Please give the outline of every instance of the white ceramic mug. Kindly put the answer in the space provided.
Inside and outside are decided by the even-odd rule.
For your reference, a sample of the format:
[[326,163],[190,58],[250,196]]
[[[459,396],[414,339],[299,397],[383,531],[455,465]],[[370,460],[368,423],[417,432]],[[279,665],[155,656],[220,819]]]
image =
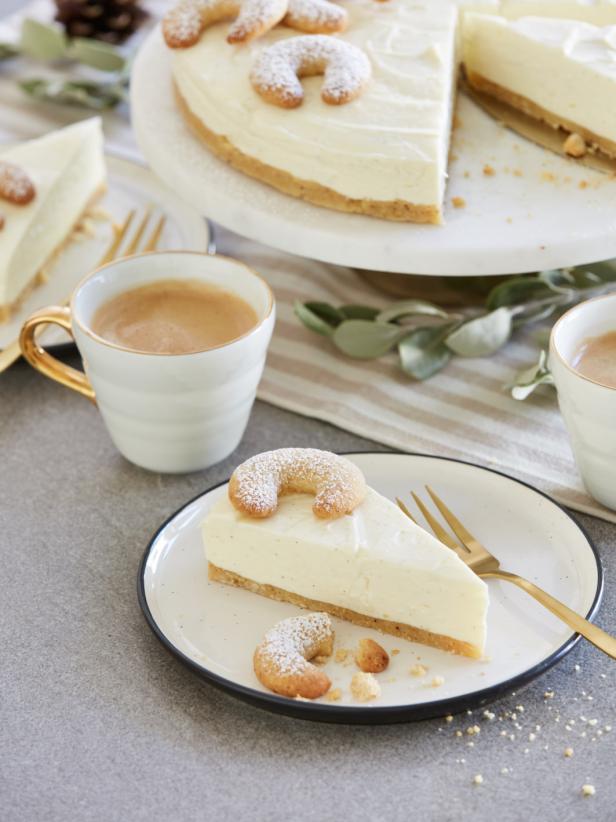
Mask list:
[[[110,263],[89,274],[75,289],[68,308],[53,307],[37,311],[23,325],[20,341],[24,356],[37,370],[86,396],[97,404],[112,439],[120,452],[133,463],[153,471],[177,473],[203,469],[225,458],[234,450],[243,435],[256,394],[275,320],[274,296],[266,282],[244,264],[228,258],[198,252],[164,251],[137,255]],[[258,317],[257,325],[240,338],[214,348],[191,354],[160,354],[136,352],[107,341],[91,330],[92,317],[102,304],[119,293],[144,284],[171,278],[196,280],[215,284],[239,295],[253,307]],[[83,359],[85,374],[61,363],[38,345],[35,338],[36,327],[48,323],[57,323],[72,335]]]
[[573,366],[574,359],[584,341],[588,338],[616,330],[616,292],[594,298],[573,307],[558,320],[551,331],[549,363],[558,392],[559,405],[567,427],[577,465],[588,492],[598,501],[609,508],[616,509],[616,389],[597,382],[579,373]]

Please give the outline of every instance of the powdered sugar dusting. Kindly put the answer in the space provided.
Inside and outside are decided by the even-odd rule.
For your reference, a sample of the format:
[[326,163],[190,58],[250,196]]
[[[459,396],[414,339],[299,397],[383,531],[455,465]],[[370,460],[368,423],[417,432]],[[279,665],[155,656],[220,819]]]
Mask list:
[[229,32],[229,39],[234,42],[250,39],[270,29],[283,18],[287,10],[287,0],[182,0],[168,12],[163,21],[163,32],[167,44],[173,48],[190,46],[197,42],[203,30],[214,23],[226,19],[237,18]]
[[251,81],[256,91],[270,101],[283,106],[299,104],[304,96],[298,77],[325,74],[321,94],[324,101],[331,104],[347,103],[359,95],[371,76],[370,62],[363,51],[349,42],[325,35],[305,35],[279,41],[261,52],[257,58],[251,72]]
[[342,30],[346,25],[348,17],[347,12],[342,8],[327,0],[288,0],[288,13],[284,20],[285,24],[302,31],[311,32],[326,32]]
[[309,659],[324,651],[323,644],[333,641],[333,631],[330,617],[326,613],[315,612],[286,619],[278,623],[266,633],[264,638],[257,650],[257,654],[266,659],[279,675],[289,676],[302,675],[310,666]]
[[315,493],[315,514],[335,516],[352,511],[365,497],[366,486],[363,474],[352,462],[331,452],[307,448],[286,448],[259,454],[247,460],[234,471],[230,484],[230,496],[233,503],[240,510],[258,516],[266,516],[276,511],[278,496],[291,492]]
[[17,205],[25,205],[33,199],[36,193],[34,185],[28,174],[20,167],[12,163],[0,161],[0,198]]

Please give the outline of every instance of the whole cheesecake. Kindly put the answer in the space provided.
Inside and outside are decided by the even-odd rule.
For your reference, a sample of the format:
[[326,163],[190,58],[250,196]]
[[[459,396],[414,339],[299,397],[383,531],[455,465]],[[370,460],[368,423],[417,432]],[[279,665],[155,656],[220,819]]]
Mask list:
[[21,301],[44,277],[44,270],[56,253],[62,248],[85,211],[105,189],[106,169],[103,151],[103,137],[100,118],[95,117],[0,152],[0,163],[6,163],[26,173],[34,188],[34,197],[25,206],[0,200],[0,208],[4,221],[0,236],[0,321],[8,319]]
[[340,37],[363,50],[371,62],[372,80],[357,99],[345,105],[326,105],[319,94],[322,77],[304,79],[305,98],[301,107],[289,111],[266,103],[254,90],[248,78],[258,53],[274,43],[298,35],[291,29],[279,26],[250,43],[237,47],[226,42],[227,24],[210,26],[195,46],[173,51],[172,70],[180,104],[190,123],[211,150],[242,171],[285,192],[319,205],[390,219],[440,223],[446,181],[450,128],[458,65],[455,52],[457,9],[449,4],[410,3],[405,0],[378,3],[373,0],[357,0],[345,6],[349,16],[348,28]]

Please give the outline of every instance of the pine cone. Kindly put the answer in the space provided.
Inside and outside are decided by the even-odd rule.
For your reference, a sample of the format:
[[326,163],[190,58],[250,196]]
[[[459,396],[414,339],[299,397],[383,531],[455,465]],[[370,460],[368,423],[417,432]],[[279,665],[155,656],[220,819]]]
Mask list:
[[82,37],[102,40],[112,44],[117,44],[122,42],[134,32],[146,17],[146,13],[140,6],[140,0],[55,0],[57,11],[55,19],[62,24],[70,37]]

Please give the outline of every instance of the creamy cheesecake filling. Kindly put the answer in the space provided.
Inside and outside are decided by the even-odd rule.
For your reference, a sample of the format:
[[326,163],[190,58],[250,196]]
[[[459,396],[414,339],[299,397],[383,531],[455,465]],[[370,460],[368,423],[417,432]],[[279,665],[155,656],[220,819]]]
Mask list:
[[474,75],[531,102],[552,116],[553,124],[559,119],[567,128],[578,123],[585,133],[589,133],[612,143],[616,142],[616,107],[608,103],[616,96],[616,26],[600,27],[577,21],[526,17],[513,22],[487,15],[469,14],[464,19],[463,59],[471,84]]
[[331,521],[318,520],[311,511],[312,499],[306,495],[293,495],[282,498],[277,513],[264,521],[242,516],[224,495],[213,507],[203,523],[205,554],[210,563],[263,585],[271,585],[306,598],[332,604],[376,618],[402,623],[468,643],[482,651],[485,643],[488,599],[487,586],[450,550],[422,529],[410,522],[394,504],[370,488],[365,501],[350,515]]
[[22,144],[0,154],[0,158],[14,163],[25,169],[35,184],[36,195],[30,205],[21,207],[2,202],[1,209],[5,217],[5,225],[0,234],[0,305],[12,304],[41,270],[51,255],[64,241],[94,195],[104,187],[106,174],[103,152],[103,141],[100,118],[93,118],[41,138]]
[[225,136],[240,152],[304,180],[312,181],[350,198],[390,201],[398,200],[440,207],[444,191],[452,104],[457,67],[455,52],[456,9],[452,6],[442,7],[436,15],[428,3],[408,3],[402,0],[377,3],[373,0],[357,0],[348,6],[349,28],[341,37],[365,50],[372,66],[373,78],[360,97],[347,105],[329,106],[320,99],[321,77],[304,80],[305,100],[300,109],[284,110],[265,103],[250,86],[249,73],[257,53],[273,42],[297,34],[280,26],[252,43],[239,47],[226,44],[223,25],[209,28],[195,47],[173,52],[173,75],[179,91],[193,114],[215,134]]

